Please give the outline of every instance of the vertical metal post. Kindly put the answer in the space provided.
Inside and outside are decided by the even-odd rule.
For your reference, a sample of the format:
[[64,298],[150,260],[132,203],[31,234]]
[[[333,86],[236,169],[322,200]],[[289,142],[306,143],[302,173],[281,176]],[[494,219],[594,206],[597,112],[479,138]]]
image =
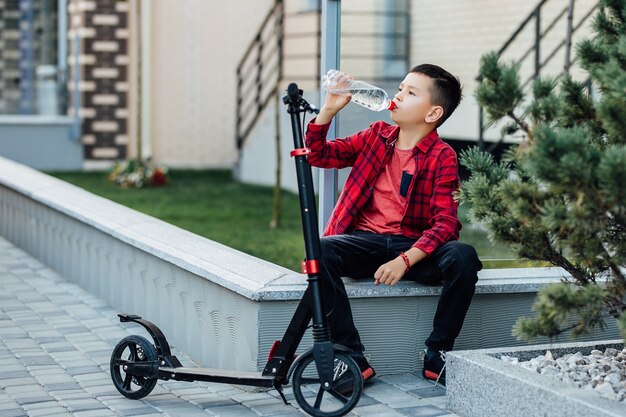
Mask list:
[[484,150],[484,133],[485,129],[484,128],[484,108],[479,103],[479,131],[478,142],[478,146],[480,150]]
[[[322,0],[321,60],[320,65],[321,74],[325,74],[330,69],[339,68],[340,54],[340,34],[341,4],[340,0]],[[319,217],[318,225],[321,234],[332,212],[334,206],[337,193],[337,170],[333,169],[321,169],[319,177]],[[328,133],[328,138],[333,139],[337,137],[337,123],[336,118],[331,123]],[[325,93],[320,90],[320,103],[324,103]]]
[[567,25],[567,30],[566,34],[564,71],[565,74],[569,74],[571,63],[571,50],[573,27],[573,22],[574,6],[575,0],[570,0],[568,8]]
[[34,106],[35,102],[35,75],[34,36],[34,6],[32,0],[20,0],[19,6],[20,8],[20,114],[34,114],[35,110]]
[[536,8],[535,13],[535,77],[539,77],[541,66],[540,46],[541,38],[541,5]]
[[67,49],[68,35],[67,0],[59,0],[57,16],[58,20],[57,45],[57,63],[58,73],[57,84],[60,106],[60,114],[67,114],[68,104],[68,93],[67,89],[68,71],[68,47]]

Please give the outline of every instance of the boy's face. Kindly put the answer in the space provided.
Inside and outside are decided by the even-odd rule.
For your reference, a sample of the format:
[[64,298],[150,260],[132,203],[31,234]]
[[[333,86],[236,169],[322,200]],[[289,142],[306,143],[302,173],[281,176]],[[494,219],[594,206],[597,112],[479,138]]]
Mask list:
[[391,118],[397,125],[432,123],[437,121],[443,113],[442,107],[432,104],[430,91],[434,81],[429,77],[425,75],[417,73],[409,73],[402,82],[399,87],[398,91],[393,100],[396,104],[397,108],[391,111]]

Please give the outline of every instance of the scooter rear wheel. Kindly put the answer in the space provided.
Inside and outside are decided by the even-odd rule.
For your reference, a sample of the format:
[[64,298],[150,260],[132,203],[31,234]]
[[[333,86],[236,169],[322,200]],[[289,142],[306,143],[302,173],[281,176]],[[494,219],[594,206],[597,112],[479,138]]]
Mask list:
[[148,340],[141,336],[131,335],[121,340],[114,349],[111,357],[110,364],[111,378],[116,389],[124,396],[130,399],[139,399],[148,395],[153,389],[157,382],[157,378],[152,378],[134,375],[125,372],[126,366],[131,363],[154,361],[158,359],[157,353],[154,347]]
[[310,415],[317,417],[340,417],[350,412],[359,401],[363,388],[363,380],[360,369],[353,359],[346,353],[334,351],[334,373],[333,384],[330,389],[323,389],[312,352],[306,354],[298,359],[294,369],[292,383],[294,395],[301,408]]

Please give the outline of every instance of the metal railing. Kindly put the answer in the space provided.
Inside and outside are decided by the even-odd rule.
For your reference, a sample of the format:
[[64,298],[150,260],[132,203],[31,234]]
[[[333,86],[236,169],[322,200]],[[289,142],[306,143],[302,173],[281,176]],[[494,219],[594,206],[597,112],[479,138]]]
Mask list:
[[274,4],[264,19],[255,37],[244,54],[237,68],[236,129],[236,138],[238,150],[242,147],[244,141],[257,121],[270,99],[276,95],[279,82],[282,77],[282,51],[284,24],[284,5],[283,0],[276,0]]
[[[502,47],[498,50],[498,55],[501,56],[511,47],[522,32],[532,23],[534,23],[534,43],[514,62],[520,66],[532,53],[534,60],[534,73],[523,82],[522,87],[524,88],[539,76],[541,72],[556,55],[561,50],[565,47],[565,60],[563,68],[563,72],[559,74],[559,77],[569,73],[570,69],[576,58],[572,59],[570,54],[572,37],[580,28],[593,14],[599,5],[597,4],[593,7],[580,19],[576,25],[573,25],[573,19],[575,0],[569,0],[568,4],[550,21],[546,27],[542,31],[542,9],[549,0],[541,0],[519,26],[504,43]],[[567,20],[567,32],[564,37],[550,52],[545,59],[541,60],[542,42],[565,16]],[[479,130],[478,145],[482,150],[485,144],[484,137],[485,130],[484,113],[483,107],[479,105]],[[496,143],[493,147],[497,146],[500,143]],[[476,79],[480,81],[480,75]],[[499,141],[502,142],[503,138]]]
[[[410,41],[411,25],[411,2],[407,0],[393,2],[391,9],[381,10],[342,10],[342,19],[360,19],[364,21],[369,20],[376,23],[379,27],[374,29],[369,28],[356,31],[342,30],[342,41],[348,42],[354,39],[358,39],[360,49],[366,49],[369,43],[382,42],[382,47],[372,47],[373,50],[380,50],[380,53],[363,52],[342,46],[341,58],[343,63],[355,69],[351,73],[356,77],[369,80],[373,82],[396,81],[403,78],[409,70],[411,45]],[[362,72],[361,68],[369,68],[373,69],[370,73]],[[392,68],[389,64],[391,62],[402,64]]]
[[[264,19],[252,41],[246,50],[237,67],[236,127],[235,128],[237,149],[241,149],[244,143],[266,108],[277,94],[282,82],[286,77],[294,80],[315,82],[320,79],[321,23],[321,1],[317,1],[317,6],[305,11],[285,11],[285,0],[276,0]],[[378,54],[367,52],[363,53],[345,48],[341,56],[344,60],[356,63],[353,75],[375,82],[380,81],[395,81],[404,76],[408,70],[410,63],[410,0],[402,0],[395,3],[393,10],[342,10],[342,17],[361,19],[375,19],[382,24],[382,30],[343,31],[341,35],[346,41],[356,37],[364,42],[373,41],[383,41],[390,47],[381,49],[389,52]],[[286,29],[285,21],[316,18],[315,25],[305,25],[308,29],[293,25],[296,29]],[[306,50],[288,47],[288,42],[303,42],[308,45]],[[397,64],[396,71],[385,71],[385,63],[392,60]],[[366,67],[376,69],[370,73],[363,73],[359,70]],[[316,48],[309,49],[310,44],[315,44]]]

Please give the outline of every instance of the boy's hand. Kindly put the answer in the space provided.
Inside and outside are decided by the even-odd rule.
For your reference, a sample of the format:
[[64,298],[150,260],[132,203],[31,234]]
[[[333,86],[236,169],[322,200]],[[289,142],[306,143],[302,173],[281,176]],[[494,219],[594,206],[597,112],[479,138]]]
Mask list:
[[374,285],[384,284],[393,286],[394,285],[401,280],[401,278],[405,275],[406,269],[406,264],[402,258],[398,257],[380,266],[374,275],[375,280]]
[[334,81],[333,85],[328,85],[327,90],[328,92],[326,96],[325,102],[320,110],[320,112],[316,118],[315,123],[320,125],[329,123],[335,115],[338,112],[348,104],[352,97],[348,90],[349,81],[353,77],[350,77],[344,73],[339,72]]

